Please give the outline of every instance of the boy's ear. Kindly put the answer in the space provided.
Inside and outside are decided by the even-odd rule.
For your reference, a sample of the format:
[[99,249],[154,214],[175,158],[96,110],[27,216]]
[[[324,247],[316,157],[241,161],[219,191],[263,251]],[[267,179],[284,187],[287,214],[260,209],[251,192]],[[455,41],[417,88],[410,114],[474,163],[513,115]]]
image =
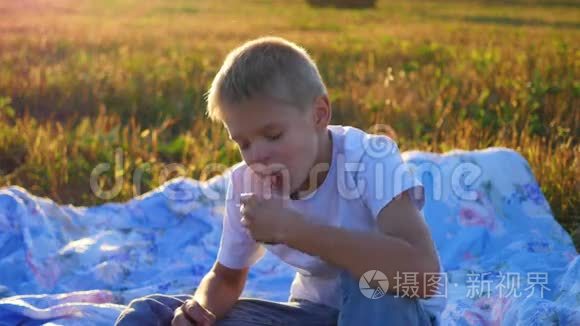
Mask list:
[[317,128],[324,129],[330,124],[331,116],[331,109],[330,102],[327,95],[321,95],[316,98],[313,104],[313,113],[314,123]]

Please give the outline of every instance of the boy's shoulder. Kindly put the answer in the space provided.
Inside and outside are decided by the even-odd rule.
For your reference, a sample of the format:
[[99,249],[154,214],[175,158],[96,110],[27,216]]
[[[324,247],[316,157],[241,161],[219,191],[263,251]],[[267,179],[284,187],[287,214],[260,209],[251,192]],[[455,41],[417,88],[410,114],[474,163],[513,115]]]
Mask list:
[[243,179],[244,175],[251,173],[251,171],[245,161],[240,161],[231,167],[230,172],[231,172],[230,176],[234,186],[238,185]]
[[359,162],[370,159],[370,160],[381,159],[393,154],[399,154],[399,150],[396,141],[387,135],[370,133],[355,127],[338,125],[330,125],[329,128],[335,137],[334,139],[339,142],[340,150],[345,155],[345,162]]

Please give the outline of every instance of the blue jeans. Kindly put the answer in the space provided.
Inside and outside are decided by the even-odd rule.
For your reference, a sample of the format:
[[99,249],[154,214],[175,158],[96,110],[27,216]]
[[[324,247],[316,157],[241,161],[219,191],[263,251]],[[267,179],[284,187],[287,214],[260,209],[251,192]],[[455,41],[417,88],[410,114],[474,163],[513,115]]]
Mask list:
[[[360,325],[433,325],[432,320],[417,299],[397,297],[389,292],[379,299],[371,299],[364,296],[360,290],[358,280],[354,279],[344,271],[340,277],[341,285],[342,305],[340,310],[325,305],[302,300],[287,302],[277,302],[252,298],[240,298],[226,316],[215,323],[219,326],[238,325],[242,326],[257,325],[335,325],[341,326]],[[129,325],[170,325],[173,317],[173,311],[182,305],[184,301],[193,297],[189,295],[170,296],[157,294],[133,300],[121,314],[115,324],[120,326]]]

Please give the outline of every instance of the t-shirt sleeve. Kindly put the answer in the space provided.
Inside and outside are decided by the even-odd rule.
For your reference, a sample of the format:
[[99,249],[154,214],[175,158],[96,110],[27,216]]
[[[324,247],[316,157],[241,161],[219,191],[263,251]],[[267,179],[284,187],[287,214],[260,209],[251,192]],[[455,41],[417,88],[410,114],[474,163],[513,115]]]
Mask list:
[[265,248],[259,243],[254,240],[249,233],[241,223],[241,215],[239,209],[239,195],[234,189],[234,173],[232,173],[227,189],[225,205],[225,213],[223,219],[223,228],[217,257],[217,261],[228,268],[237,269],[241,269],[252,265],[262,258],[265,252]]
[[388,137],[384,136],[373,135],[373,137],[379,137],[382,139],[375,140],[382,143],[380,151],[369,148],[363,155],[357,176],[357,183],[365,182],[362,188],[362,199],[364,203],[370,210],[375,220],[376,220],[380,211],[394,199],[405,191],[410,190],[410,194],[414,204],[418,210],[422,209],[425,203],[424,196],[424,186],[418,179],[410,166],[403,159],[395,141]]

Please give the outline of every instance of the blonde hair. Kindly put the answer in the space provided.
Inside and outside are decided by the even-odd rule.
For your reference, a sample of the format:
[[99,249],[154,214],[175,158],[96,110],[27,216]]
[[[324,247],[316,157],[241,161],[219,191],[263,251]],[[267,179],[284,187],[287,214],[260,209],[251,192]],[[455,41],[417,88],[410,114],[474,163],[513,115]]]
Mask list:
[[265,96],[305,110],[317,96],[328,94],[315,63],[305,49],[296,44],[279,37],[268,36],[249,41],[230,52],[225,59],[223,64],[214,78],[210,88],[206,95],[207,101],[207,115],[214,121],[221,120],[220,107],[224,104],[235,104],[252,98],[256,96]]

